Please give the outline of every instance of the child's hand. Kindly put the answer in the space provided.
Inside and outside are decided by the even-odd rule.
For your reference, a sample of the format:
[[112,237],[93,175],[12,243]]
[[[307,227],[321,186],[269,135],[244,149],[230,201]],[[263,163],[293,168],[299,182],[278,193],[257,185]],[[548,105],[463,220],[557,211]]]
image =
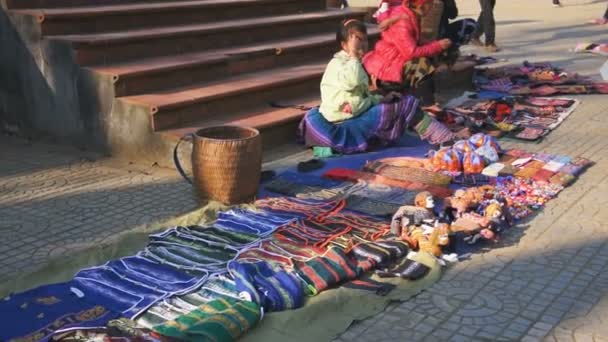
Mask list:
[[446,38],[447,39],[443,39],[439,40],[439,43],[442,49],[442,50],[446,50],[452,45],[452,41],[451,40]]

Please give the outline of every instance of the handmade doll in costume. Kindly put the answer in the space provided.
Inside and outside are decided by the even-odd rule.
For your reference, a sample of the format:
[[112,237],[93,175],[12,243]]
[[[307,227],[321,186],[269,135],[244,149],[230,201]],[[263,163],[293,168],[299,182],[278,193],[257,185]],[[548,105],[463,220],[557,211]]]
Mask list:
[[407,226],[412,225],[420,226],[425,221],[432,223],[436,218],[435,211],[434,213],[435,203],[432,195],[430,192],[424,191],[416,194],[414,206],[410,205],[402,206],[398,210],[393,216],[391,224],[391,233],[396,236],[407,236]]
[[449,245],[450,225],[445,223],[436,223],[432,226],[427,224],[415,227],[409,232],[408,236],[410,240],[414,241],[417,246],[419,251],[429,253],[441,260],[444,260],[450,262],[456,262],[458,259],[456,254],[444,255],[442,248]]
[[465,239],[469,244],[473,244],[482,238],[497,243],[500,233],[507,229],[510,225],[506,218],[505,212],[506,212],[505,208],[501,203],[494,201],[485,208],[484,218],[488,221],[488,225]]

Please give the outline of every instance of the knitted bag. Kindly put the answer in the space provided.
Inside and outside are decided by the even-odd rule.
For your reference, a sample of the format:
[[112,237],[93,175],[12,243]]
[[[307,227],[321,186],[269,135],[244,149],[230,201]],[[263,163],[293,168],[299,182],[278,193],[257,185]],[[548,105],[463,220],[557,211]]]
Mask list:
[[228,269],[231,274],[235,278],[237,290],[248,293],[252,300],[264,307],[265,311],[279,311],[298,308],[303,305],[304,291],[299,280],[290,274],[282,270],[277,271],[273,270],[267,262],[263,261],[252,263],[246,263],[237,261],[233,261],[228,265]]
[[296,270],[298,274],[306,283],[311,290],[313,295],[346,281],[354,279],[359,275],[357,267],[354,261],[350,258],[339,248],[330,248],[324,256],[313,259],[307,262],[302,262],[296,263]]
[[370,243],[359,244],[353,248],[353,254],[357,260],[372,260],[374,265],[382,266],[392,262],[404,256],[409,252],[409,248],[408,244],[402,241],[394,240],[384,240]]
[[179,317],[174,320],[155,326],[154,331],[166,337],[170,337],[182,341],[190,341],[195,342],[205,341],[224,342],[235,341],[246,332],[255,326],[261,320],[261,313],[260,308],[256,303],[236,300],[228,298],[221,298],[202,305],[194,311]]

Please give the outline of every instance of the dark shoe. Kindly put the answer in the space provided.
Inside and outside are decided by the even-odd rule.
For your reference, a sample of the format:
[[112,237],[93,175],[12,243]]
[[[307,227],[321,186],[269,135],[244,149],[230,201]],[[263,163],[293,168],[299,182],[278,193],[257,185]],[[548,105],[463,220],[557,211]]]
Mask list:
[[298,172],[309,172],[317,170],[323,167],[325,164],[322,160],[316,159],[310,159],[310,160],[303,162],[298,163],[297,168]]

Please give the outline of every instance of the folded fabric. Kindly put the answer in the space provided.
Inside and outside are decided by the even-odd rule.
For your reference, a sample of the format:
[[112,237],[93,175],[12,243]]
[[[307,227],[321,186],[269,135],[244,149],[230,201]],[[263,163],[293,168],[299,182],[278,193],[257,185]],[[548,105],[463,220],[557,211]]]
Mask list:
[[564,173],[566,173],[575,176],[579,176],[585,169],[591,165],[592,165],[592,163],[589,159],[580,157],[577,157],[572,160],[569,164],[567,164],[559,170],[559,172]]
[[565,164],[552,160],[545,164],[542,169],[554,172],[558,172]]
[[549,179],[549,183],[560,185],[565,187],[568,186],[573,183],[576,179],[576,177],[570,174],[566,173],[558,172]]
[[261,320],[261,311],[259,306],[255,302],[242,301],[231,299],[218,299],[202,305],[189,313],[175,319],[154,327],[154,331],[164,336],[173,338],[183,341],[203,341],[224,342],[235,341],[241,336],[256,325]]
[[451,181],[451,177],[440,173],[427,170],[421,167],[401,166],[403,165],[397,166],[377,161],[374,161],[366,164],[363,168],[363,171],[369,172],[384,176],[392,179],[422,183],[432,185],[445,186],[449,185]]
[[483,175],[491,177],[496,177],[498,176],[500,171],[505,167],[505,165],[501,163],[492,163],[484,168],[482,172],[482,176]]
[[531,178],[537,181],[548,182],[552,176],[556,174],[556,172],[551,171],[544,169],[539,169]]
[[354,228],[344,224],[330,225],[319,219],[300,219],[278,229],[274,235],[275,239],[288,241],[303,246],[322,248],[326,247],[336,239],[346,234]]
[[214,225],[219,228],[247,234],[253,234],[262,237],[269,235],[280,226],[287,223],[293,219],[293,217],[262,211],[247,210],[245,209],[235,208],[230,210],[218,213],[217,220]]
[[220,298],[230,298],[234,300],[243,300],[238,295],[236,288],[236,283],[232,280],[224,276],[219,276],[215,275],[208,280],[199,291],[178,297],[170,297],[154,305],[144,313],[136,319],[137,325],[147,328],[153,328],[153,327],[175,319],[194,310],[199,306]]
[[368,215],[383,217],[388,217],[392,216],[395,211],[401,206],[395,203],[390,203],[379,200],[367,198],[362,196],[355,195],[351,195],[345,198],[346,204],[345,209],[354,211]]
[[136,280],[131,277],[126,277],[113,268],[106,266],[99,266],[82,270],[77,273],[73,280],[77,287],[85,297],[94,297],[100,299],[99,303],[102,303],[113,311],[120,312],[124,317],[133,318],[140,314],[159,301],[171,295],[172,294],[156,287],[154,283],[142,282]]
[[296,270],[299,276],[304,280],[312,294],[315,295],[322,291],[339,284],[356,278],[359,275],[354,260],[350,258],[339,248],[330,248],[324,256],[318,257],[306,262],[300,262],[296,263]]
[[358,244],[352,249],[352,253],[358,261],[364,261],[371,260],[373,267],[385,267],[389,264],[406,255],[409,251],[409,247],[406,242],[395,240],[382,240],[374,242]]
[[434,195],[442,198],[450,196],[452,192],[449,188],[445,187],[436,186],[420,183],[405,181],[401,181],[392,179],[379,175],[367,172],[363,172],[355,170],[340,168],[335,168],[326,172],[323,177],[336,180],[355,182],[362,181],[368,183],[377,183],[390,186],[402,188],[409,190],[429,191]]
[[283,217],[294,218],[298,218],[322,216],[330,215],[343,209],[345,204],[344,201],[334,201],[307,199],[302,199],[290,197],[274,197],[270,198],[260,199],[255,202],[256,207],[265,211],[273,215],[279,215]]
[[252,263],[234,261],[228,264],[228,269],[230,273],[235,279],[236,287],[239,292],[246,292],[253,301],[261,306],[267,311],[280,311],[299,308],[303,305],[304,297],[304,290],[299,280],[291,274],[281,269],[274,270],[267,262],[263,261]]
[[75,282],[68,282],[43,286],[4,298],[0,303],[0,319],[5,322],[0,330],[0,341],[48,341],[55,333],[85,328],[95,328],[104,327],[109,320],[119,317],[121,313],[111,309],[105,305],[104,297],[98,297],[94,294],[83,296]]
[[482,174],[461,174],[457,176],[454,176],[452,182],[456,184],[467,186],[477,186],[491,183],[491,179],[489,176]]
[[545,129],[541,128],[529,127],[525,127],[522,131],[516,134],[515,137],[524,140],[536,140],[543,136],[545,133]]

